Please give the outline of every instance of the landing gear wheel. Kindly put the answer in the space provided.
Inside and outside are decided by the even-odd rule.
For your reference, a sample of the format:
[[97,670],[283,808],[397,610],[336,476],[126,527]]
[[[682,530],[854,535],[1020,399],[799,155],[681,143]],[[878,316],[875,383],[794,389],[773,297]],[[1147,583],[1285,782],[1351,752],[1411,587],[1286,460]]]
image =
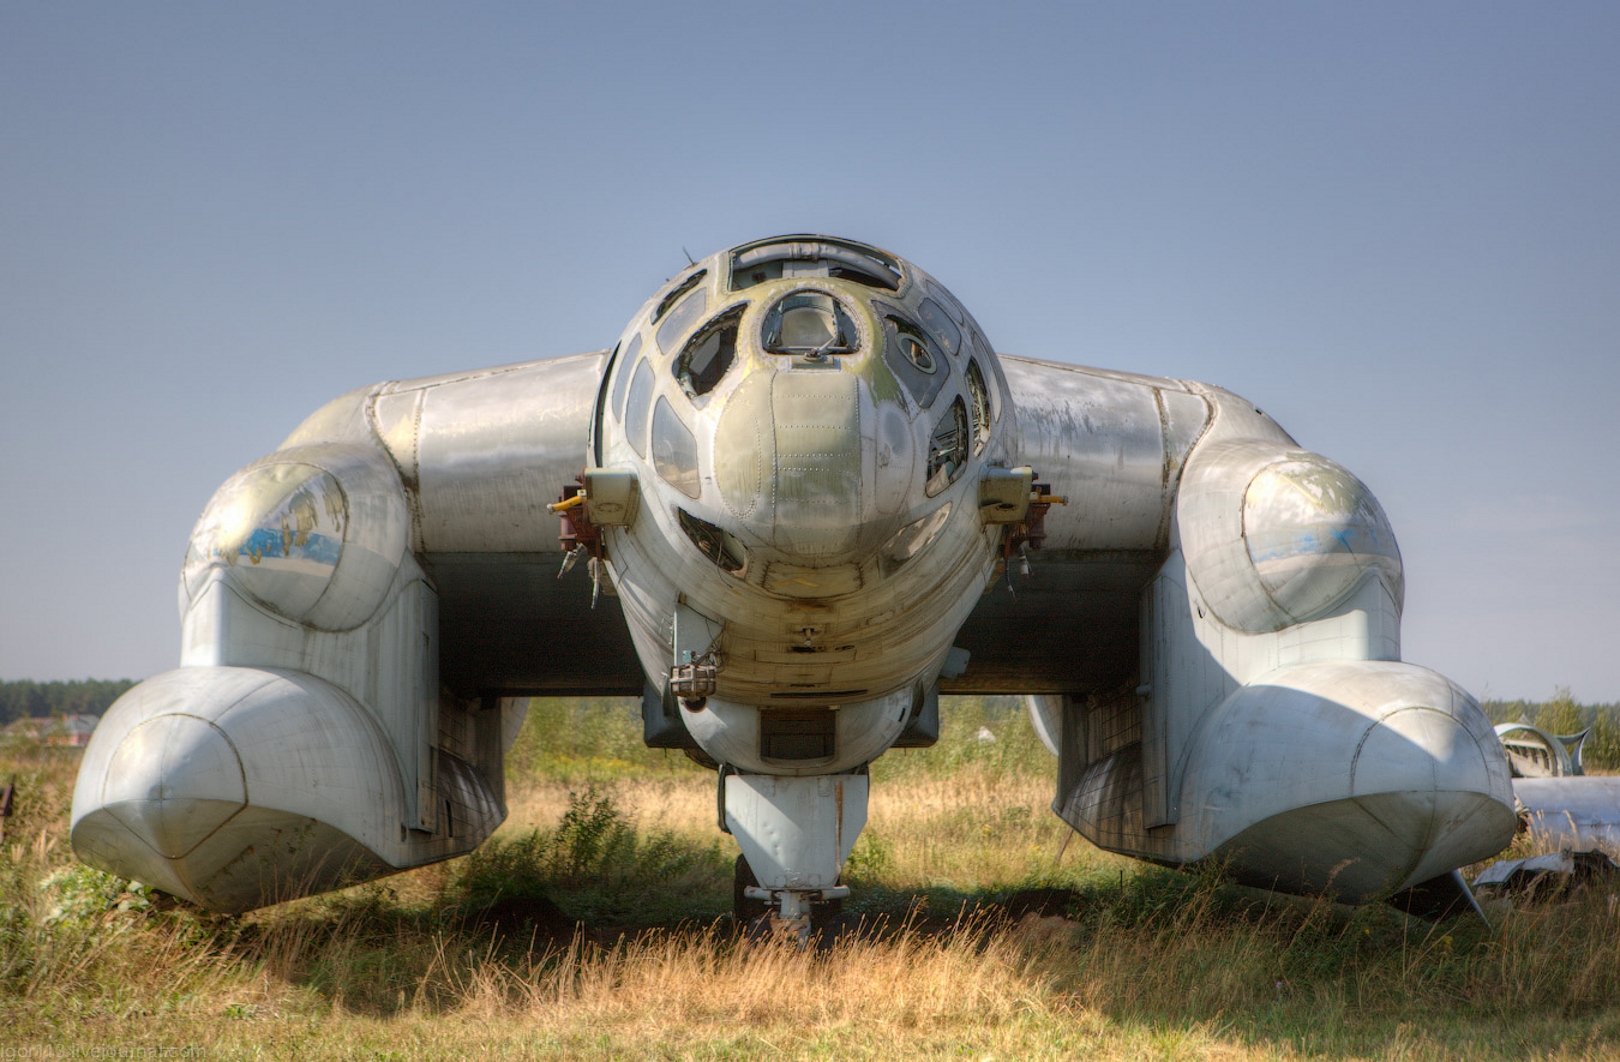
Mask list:
[[[778,905],[772,901],[748,897],[747,890],[758,887],[758,880],[744,857],[740,854],[734,862],[733,911],[735,923],[739,929],[760,940],[768,937],[781,924]],[[843,910],[843,897],[809,900],[805,893],[807,898],[802,909],[808,922],[803,934],[806,940],[818,935],[821,929],[837,926],[841,922]],[[841,875],[837,882],[841,885]]]
[[[841,917],[843,912],[843,896],[838,896],[832,899],[818,902],[815,907],[819,922],[823,917],[830,921]],[[835,880],[835,886],[841,886],[843,883],[841,873]]]
[[739,854],[736,858],[734,866],[733,909],[735,922],[739,928],[748,928],[763,918],[767,920],[773,912],[773,906],[767,901],[748,898],[745,893],[746,888],[758,886],[757,879],[743,855]]

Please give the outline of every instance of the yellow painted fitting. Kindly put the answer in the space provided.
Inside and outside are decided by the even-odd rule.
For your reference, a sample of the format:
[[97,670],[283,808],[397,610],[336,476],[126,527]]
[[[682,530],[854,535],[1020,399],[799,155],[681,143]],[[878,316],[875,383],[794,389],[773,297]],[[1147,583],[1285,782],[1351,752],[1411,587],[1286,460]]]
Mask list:
[[547,507],[550,512],[555,513],[560,513],[577,507],[583,504],[586,497],[582,494],[577,494],[567,499],[556,503],[549,503]]

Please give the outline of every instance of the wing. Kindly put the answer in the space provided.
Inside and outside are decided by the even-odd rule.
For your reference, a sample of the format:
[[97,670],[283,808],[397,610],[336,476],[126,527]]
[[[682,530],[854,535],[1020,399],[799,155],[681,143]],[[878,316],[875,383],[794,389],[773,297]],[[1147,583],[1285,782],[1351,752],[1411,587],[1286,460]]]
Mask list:
[[1033,467],[1037,478],[1070,503],[1052,508],[1044,519],[1045,539],[1015,558],[981,600],[956,641],[972,655],[966,673],[942,683],[944,692],[1087,694],[1137,683],[1141,593],[1166,559],[1177,483],[1183,461],[1212,418],[1207,391],[1181,381],[1079,367],[1004,355],[1000,358],[1015,408],[1018,463]]
[[438,593],[442,681],[463,696],[640,694],[645,683],[615,596],[594,596],[584,564],[562,575],[557,517],[546,509],[589,463],[590,423],[610,354],[599,352],[515,365],[477,373],[389,384],[366,398],[366,416],[401,471],[417,512],[420,541],[414,545]]

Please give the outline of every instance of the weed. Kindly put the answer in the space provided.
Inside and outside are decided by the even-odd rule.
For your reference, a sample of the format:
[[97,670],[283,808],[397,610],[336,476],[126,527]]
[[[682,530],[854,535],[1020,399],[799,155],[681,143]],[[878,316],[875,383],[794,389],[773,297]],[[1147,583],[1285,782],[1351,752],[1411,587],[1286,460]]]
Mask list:
[[859,836],[844,866],[843,875],[851,883],[876,883],[889,873],[893,864],[893,856],[877,830],[868,828]]
[[[714,829],[713,776],[679,758],[620,746],[638,737],[628,701],[537,708],[516,747],[508,792],[513,821],[468,858],[225,920],[162,904],[149,891],[73,863],[66,836],[74,756],[34,748],[0,756],[0,774],[19,773],[19,812],[0,851],[0,1013],[11,1043],[92,1042],[112,1027],[135,1042],[198,1044],[210,1053],[332,1057],[494,1054],[534,1057],[1379,1057],[1476,1058],[1613,1056],[1620,1044],[1620,914],[1602,893],[1497,914],[1494,935],[1464,920],[1433,928],[1379,904],[1357,909],[1232,886],[1213,868],[1185,875],[1093,851],[1050,814],[1052,763],[1010,704],[972,703],[936,746],[876,763],[870,822],[844,869],[856,891],[844,912],[852,931],[813,951],[739,939],[726,928],[733,849]],[[574,753],[546,749],[551,727],[568,721],[561,739]]]
[[513,838],[498,837],[465,858],[453,887],[459,906],[471,914],[489,909],[502,899],[550,900],[571,919],[627,926],[657,924],[687,912],[709,918],[718,916],[729,893],[730,860],[721,853],[717,840],[705,844],[662,830],[645,837],[612,797],[593,784],[582,793],[571,791],[557,827],[548,833],[537,829]]

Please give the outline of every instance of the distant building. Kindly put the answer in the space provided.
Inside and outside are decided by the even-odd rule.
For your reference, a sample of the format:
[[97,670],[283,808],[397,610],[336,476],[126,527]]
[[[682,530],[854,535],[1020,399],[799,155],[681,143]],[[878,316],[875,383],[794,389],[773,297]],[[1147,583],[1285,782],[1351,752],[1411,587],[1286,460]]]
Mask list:
[[9,737],[19,738],[35,741],[43,741],[45,727],[54,721],[47,718],[26,717],[14,721],[5,728],[4,733]]
[[69,714],[60,717],[40,718],[25,718],[14,721],[4,731],[9,735],[19,735],[46,745],[80,747],[86,745],[99,720],[99,716],[92,714]]

